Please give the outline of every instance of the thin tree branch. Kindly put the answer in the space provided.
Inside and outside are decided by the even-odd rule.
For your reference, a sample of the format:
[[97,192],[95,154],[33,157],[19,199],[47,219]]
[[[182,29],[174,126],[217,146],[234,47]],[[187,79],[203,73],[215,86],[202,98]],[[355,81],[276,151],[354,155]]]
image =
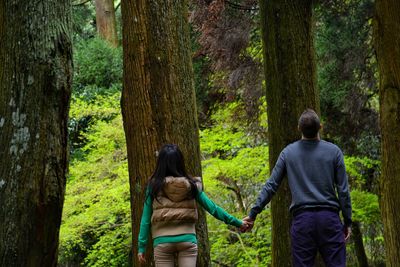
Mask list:
[[259,8],[255,7],[243,6],[230,1],[229,0],[225,0],[225,4],[226,3],[233,8],[241,10],[254,11],[259,10]]
[[119,3],[118,4],[115,8],[115,13],[121,5],[121,2]]
[[216,260],[213,260],[211,261],[223,267],[230,267],[230,265],[227,265],[221,262]]
[[253,260],[251,256],[248,252],[246,248],[245,247],[244,243],[239,233],[228,229],[227,230],[223,230],[211,231],[210,229],[209,233],[215,233],[228,232],[232,234],[235,234],[237,237],[245,254],[252,263]]
[[229,230],[229,232],[236,235],[240,242],[242,248],[246,255],[250,260],[251,262],[252,260],[252,259],[250,255],[245,247],[242,239],[239,233],[231,230]]
[[235,195],[241,212],[246,213],[246,209],[244,204],[242,194],[241,196],[241,191],[236,181],[229,178],[225,176],[221,175],[217,177],[216,178],[216,179],[222,182],[226,185],[226,188],[234,192]]
[[91,1],[92,0],[85,0],[79,3],[73,4],[71,5],[75,6],[80,6],[85,4]]

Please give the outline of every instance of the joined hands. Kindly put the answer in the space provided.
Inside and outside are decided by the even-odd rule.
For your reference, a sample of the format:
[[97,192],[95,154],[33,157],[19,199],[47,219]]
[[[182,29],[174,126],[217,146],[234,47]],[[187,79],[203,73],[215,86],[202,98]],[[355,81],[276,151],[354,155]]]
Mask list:
[[[254,225],[254,220],[247,216],[248,217],[243,218],[242,221],[242,225],[238,228],[241,233],[243,233],[251,231]],[[138,255],[138,259],[140,263],[144,264],[146,263],[145,254],[143,253],[139,253]]]
[[243,223],[241,227],[239,227],[240,232],[244,233],[247,232],[251,231],[254,225],[254,220],[247,216],[248,217],[245,217],[242,221]]

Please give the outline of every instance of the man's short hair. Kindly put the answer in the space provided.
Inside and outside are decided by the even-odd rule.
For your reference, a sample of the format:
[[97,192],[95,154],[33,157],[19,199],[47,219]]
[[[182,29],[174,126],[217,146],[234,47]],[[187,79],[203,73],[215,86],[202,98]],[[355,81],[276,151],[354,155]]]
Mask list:
[[313,138],[317,137],[318,132],[320,128],[320,120],[317,114],[314,110],[310,109],[306,109],[301,115],[298,122],[298,126],[304,137],[309,138]]

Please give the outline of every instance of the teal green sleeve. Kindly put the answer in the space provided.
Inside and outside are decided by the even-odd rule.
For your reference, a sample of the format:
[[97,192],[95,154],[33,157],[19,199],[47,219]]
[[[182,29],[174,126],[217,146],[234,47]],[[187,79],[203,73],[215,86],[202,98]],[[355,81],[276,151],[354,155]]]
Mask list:
[[202,190],[196,197],[197,202],[209,213],[216,218],[226,223],[234,226],[239,227],[242,225],[242,221],[236,218],[228,213],[223,209],[217,205],[211,200],[206,195]]
[[149,189],[146,190],[146,195],[145,200],[140,226],[140,230],[138,240],[139,253],[144,253],[147,245],[151,227],[151,218],[153,210],[152,209],[152,199],[150,195]]

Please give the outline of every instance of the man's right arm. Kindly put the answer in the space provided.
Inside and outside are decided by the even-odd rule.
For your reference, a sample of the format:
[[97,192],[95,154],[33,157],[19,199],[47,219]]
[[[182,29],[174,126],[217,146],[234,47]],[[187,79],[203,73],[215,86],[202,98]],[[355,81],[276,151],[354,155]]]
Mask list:
[[272,197],[278,189],[281,183],[286,172],[286,167],[284,151],[283,150],[280,154],[278,159],[274,167],[271,175],[262,188],[260,192],[255,205],[251,209],[248,217],[254,221],[256,217],[264,208],[270,201]]

